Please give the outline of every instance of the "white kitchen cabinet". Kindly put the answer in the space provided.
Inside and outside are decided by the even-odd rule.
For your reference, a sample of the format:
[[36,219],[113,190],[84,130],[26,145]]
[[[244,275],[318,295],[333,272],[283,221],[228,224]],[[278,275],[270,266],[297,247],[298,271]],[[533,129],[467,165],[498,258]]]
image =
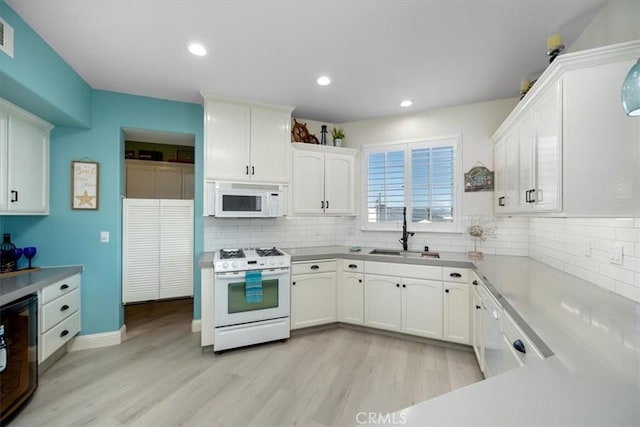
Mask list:
[[42,363],[50,356],[64,345],[80,331],[80,296],[81,280],[80,273],[54,283],[43,288],[38,292],[39,318],[38,328],[39,332],[38,363]]
[[363,261],[341,260],[341,266],[340,279],[338,283],[338,317],[341,322],[360,325],[364,325],[364,286]]
[[317,262],[294,263],[292,266],[291,287],[291,330],[325,324],[337,321],[336,284],[336,261],[321,261]]
[[332,147],[319,145],[294,143],[292,153],[292,191],[291,202],[293,214],[300,215],[355,215],[355,196],[354,159],[357,151],[352,149]]
[[473,283],[471,294],[471,307],[472,329],[472,346],[481,371],[484,372],[484,350],[482,332],[482,300],[479,291],[478,286],[482,286],[477,276]]
[[45,215],[49,213],[49,135],[52,125],[21,109],[3,100],[0,100],[0,213],[4,215]]
[[123,303],[181,297],[193,296],[193,200],[123,199],[123,266],[122,293]]
[[443,313],[444,317],[443,328],[443,340],[465,344],[471,344],[470,325],[470,292],[469,285],[465,283],[459,283],[445,282],[444,286]]
[[442,282],[437,281],[414,279],[402,279],[402,331],[411,334],[437,339],[443,339],[443,287]]
[[[640,41],[635,41],[563,55],[556,59],[536,82],[532,89],[518,105],[494,134],[496,179],[495,214],[538,214],[546,216],[603,217],[639,216],[640,210],[640,170],[636,163],[640,155],[640,122],[626,117],[620,106],[620,88],[626,74],[640,55]],[[505,186],[518,181],[517,202]],[[515,147],[518,151],[517,156],[508,150]],[[515,168],[516,179],[510,173]]]
[[205,97],[205,180],[212,180],[270,182],[289,182],[289,154],[291,113],[292,107],[260,105],[227,99]]
[[125,160],[126,174],[126,198],[172,199],[193,199],[193,164],[177,164],[166,162],[156,162],[140,160]]
[[365,308],[364,325],[376,328],[396,331],[400,332],[402,325],[402,319],[401,278],[397,277],[382,276],[370,274],[365,274],[365,283],[364,292],[365,300],[364,304]]

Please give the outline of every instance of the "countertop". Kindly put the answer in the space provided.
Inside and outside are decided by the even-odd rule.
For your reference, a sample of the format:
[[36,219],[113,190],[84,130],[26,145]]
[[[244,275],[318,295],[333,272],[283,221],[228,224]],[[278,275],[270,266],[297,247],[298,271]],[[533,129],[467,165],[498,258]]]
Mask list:
[[63,267],[47,267],[37,271],[0,279],[0,306],[34,293],[51,284],[83,271],[83,266],[65,266]]
[[[348,247],[322,247],[315,248],[285,249],[294,262],[331,258],[340,258],[473,268],[502,305],[523,328],[532,340],[537,337],[536,347],[545,346],[547,358],[398,411],[387,421],[396,425],[422,426],[433,425],[443,426],[466,425],[507,426],[521,425],[542,426],[583,426],[590,425],[613,426],[640,426],[640,305],[613,293],[527,257],[485,255],[482,260],[470,259],[463,253],[440,253],[441,259],[426,259],[410,255],[404,257],[367,254],[373,248],[362,248],[361,252],[350,252]],[[212,258],[202,257],[201,267],[212,267]]]

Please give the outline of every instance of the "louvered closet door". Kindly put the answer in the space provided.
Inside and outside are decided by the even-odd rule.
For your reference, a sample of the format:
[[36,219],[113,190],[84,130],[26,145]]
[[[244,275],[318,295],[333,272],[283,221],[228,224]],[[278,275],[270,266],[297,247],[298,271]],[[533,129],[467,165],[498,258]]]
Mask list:
[[122,295],[123,303],[140,301],[155,300],[159,298],[160,259],[159,249],[160,235],[159,200],[149,199],[123,199],[123,266]]
[[160,200],[160,277],[159,288],[160,298],[171,298],[189,296],[193,296],[193,200]]

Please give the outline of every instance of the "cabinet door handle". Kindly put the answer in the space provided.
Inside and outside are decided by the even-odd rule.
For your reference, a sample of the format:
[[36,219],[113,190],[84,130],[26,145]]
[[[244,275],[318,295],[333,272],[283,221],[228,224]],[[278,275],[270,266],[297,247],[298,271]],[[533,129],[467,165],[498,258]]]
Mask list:
[[62,331],[59,336],[62,338],[63,337],[64,337],[69,334],[69,331],[65,329],[65,330]]
[[513,342],[513,347],[518,351],[524,354],[526,354],[526,351],[524,343],[519,339],[518,339]]
[[530,192],[531,192],[530,199],[530,203],[535,203],[536,199],[535,198],[536,189],[531,189]]
[[249,167],[247,164],[246,169],[246,173],[245,171],[246,175],[249,175]]
[[11,196],[12,196],[10,201],[13,203],[14,202],[18,202],[18,191],[14,190],[11,190]]
[[448,293],[449,293],[449,289],[445,289],[445,292]]
[[329,201],[326,201],[326,207],[328,210],[329,206]]
[[69,306],[65,304],[66,305],[63,305],[60,309],[61,312],[65,311],[69,309]]
[[352,269],[354,269],[358,267],[356,264],[349,264],[349,265],[348,267]]
[[505,197],[503,196],[502,196],[498,198],[498,205],[502,207],[504,207],[505,206],[504,201]]
[[362,283],[362,279],[358,279],[359,283]]
[[62,284],[59,289],[62,291],[68,289],[69,287],[70,286],[66,284]]
[[311,268],[309,269],[315,270],[319,269],[319,265],[313,265],[309,267]]
[[296,284],[295,280],[293,283],[292,281],[292,285],[295,286]]
[[252,173],[251,171],[251,175],[255,175],[255,168],[253,165],[251,168]]
[[321,201],[321,208],[324,209],[324,201]]
[[479,310],[480,308],[481,310],[481,306],[477,305],[475,305],[475,308]]
[[396,284],[396,288],[397,286],[399,289],[400,285],[401,284]]
[[450,277],[457,278],[459,278],[463,276],[459,273],[457,273],[453,272],[455,273],[450,273]]
[[406,284],[403,284],[402,287],[405,288],[406,288]]
[[472,283],[473,285],[477,286],[478,285],[478,281],[477,280],[473,280]]
[[526,203],[530,203],[530,201],[529,196],[530,192],[528,189],[525,193],[525,201]]

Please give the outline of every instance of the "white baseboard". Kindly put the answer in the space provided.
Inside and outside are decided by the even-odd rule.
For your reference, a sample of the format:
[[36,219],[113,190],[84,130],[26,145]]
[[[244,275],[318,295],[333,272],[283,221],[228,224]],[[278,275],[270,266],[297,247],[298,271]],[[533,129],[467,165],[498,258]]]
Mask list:
[[191,325],[191,331],[194,332],[200,332],[202,329],[202,321],[198,319],[198,320],[193,319]]
[[77,336],[67,344],[67,351],[71,352],[76,351],[109,346],[118,345],[123,341],[126,335],[126,327],[124,324],[120,329],[120,330],[102,333]]

